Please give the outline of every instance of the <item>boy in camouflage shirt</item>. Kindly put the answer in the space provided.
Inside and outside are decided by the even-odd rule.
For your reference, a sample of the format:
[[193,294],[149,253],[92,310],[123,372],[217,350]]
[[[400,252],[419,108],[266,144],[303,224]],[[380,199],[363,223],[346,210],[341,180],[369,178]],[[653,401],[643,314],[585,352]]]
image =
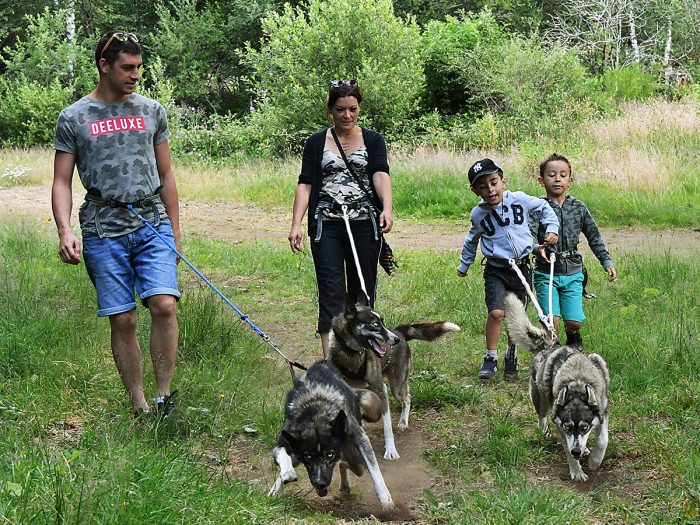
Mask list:
[[[617,278],[612,259],[604,243],[596,223],[584,203],[570,196],[567,192],[574,180],[570,163],[565,157],[554,153],[541,163],[538,181],[547,191],[546,199],[557,216],[560,224],[559,239],[553,251],[556,257],[554,268],[554,276],[552,296],[552,308],[554,316],[554,323],[557,330],[561,318],[565,320],[566,340],[567,345],[581,346],[582,342],[579,331],[585,319],[583,308],[583,288],[584,278],[582,257],[577,250],[580,233],[584,234],[592,251],[610,277],[611,282]],[[533,278],[538,300],[545,314],[549,314],[549,303],[548,299],[550,263],[538,257],[533,274]],[[531,212],[529,218],[531,233],[542,242],[545,232],[539,221],[539,212]]]

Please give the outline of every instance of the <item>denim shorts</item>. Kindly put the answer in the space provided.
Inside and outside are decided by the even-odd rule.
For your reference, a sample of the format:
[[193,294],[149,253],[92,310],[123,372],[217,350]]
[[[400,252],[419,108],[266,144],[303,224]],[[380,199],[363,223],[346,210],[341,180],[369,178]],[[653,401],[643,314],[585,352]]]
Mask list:
[[[569,321],[582,322],[586,320],[583,309],[583,281],[584,277],[582,271],[571,275],[554,275],[552,290],[552,305],[553,315]],[[549,274],[536,269],[532,273],[538,301],[545,315],[549,313]]]
[[[83,256],[88,274],[97,291],[98,309],[97,316],[109,316],[136,309],[135,289],[145,307],[149,297],[156,295],[171,295],[179,300],[181,294],[178,290],[176,256],[149,227],[145,226],[135,231],[121,236],[100,238],[95,235],[83,236]],[[155,229],[174,247],[174,238],[171,226],[168,222],[163,222]]]

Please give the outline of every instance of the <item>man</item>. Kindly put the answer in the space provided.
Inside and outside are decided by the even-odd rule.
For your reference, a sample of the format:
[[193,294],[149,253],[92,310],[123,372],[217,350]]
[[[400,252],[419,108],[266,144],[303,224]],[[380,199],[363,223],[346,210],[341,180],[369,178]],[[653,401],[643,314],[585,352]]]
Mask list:
[[160,104],[133,92],[141,76],[142,54],[137,37],[131,33],[109,32],[101,39],[96,48],[95,59],[100,76],[96,89],[60,113],[56,133],[52,206],[59,237],[59,256],[64,263],[79,264],[81,259],[81,243],[71,229],[70,218],[72,207],[72,175],[76,166],[82,184],[88,192],[79,212],[85,266],[97,292],[98,316],[109,316],[111,331],[111,348],[118,371],[130,397],[132,413],[136,416],[150,412],[150,406],[144,395],[141,352],[136,335],[137,318],[134,288],[151,315],[150,351],[156,380],[155,407],[165,416],[171,407],[170,390],[174,372],[178,337],[176,303],[180,296],[177,284],[175,255],[158,236],[125,206],[130,204],[155,227],[160,234],[180,249],[178,194],[172,170],[168,138],[170,134],[164,109]]

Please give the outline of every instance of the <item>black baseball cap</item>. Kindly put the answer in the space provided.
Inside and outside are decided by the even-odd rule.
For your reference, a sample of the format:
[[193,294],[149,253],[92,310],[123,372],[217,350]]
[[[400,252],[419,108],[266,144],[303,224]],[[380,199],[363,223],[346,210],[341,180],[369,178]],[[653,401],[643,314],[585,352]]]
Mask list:
[[473,187],[479,177],[496,172],[502,172],[502,169],[492,160],[488,158],[485,158],[474,163],[470,168],[468,172],[469,185]]

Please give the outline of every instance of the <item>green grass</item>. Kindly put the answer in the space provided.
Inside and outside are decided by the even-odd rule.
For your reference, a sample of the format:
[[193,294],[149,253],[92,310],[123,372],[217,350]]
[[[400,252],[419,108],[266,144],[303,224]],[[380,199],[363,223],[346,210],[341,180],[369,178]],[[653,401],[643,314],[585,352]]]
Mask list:
[[[317,511],[295,493],[306,490],[304,480],[278,498],[266,498],[267,486],[246,481],[272,474],[270,452],[282,421],[283,395],[290,385],[288,371],[279,358],[184,266],[179,270],[184,295],[179,307],[181,337],[175,383],[183,422],[158,424],[130,421],[126,401],[110,355],[108,324],[95,316],[94,292],[82,266],[63,266],[55,256],[55,239],[52,233],[30,230],[28,223],[3,218],[0,238],[0,523],[334,523],[338,519]],[[460,324],[462,331],[433,343],[412,342],[415,372],[412,388],[416,421],[421,421],[426,456],[444,482],[424,493],[418,517],[424,523],[695,523],[699,517],[700,409],[700,265],[696,258],[623,254],[615,259],[620,278],[616,283],[605,283],[603,272],[592,268],[590,286],[599,297],[585,303],[584,342],[607,359],[612,375],[611,441],[598,482],[579,487],[559,476],[567,471],[558,440],[541,436],[528,398],[526,373],[515,383],[481,383],[475,378],[483,353],[483,282],[478,271],[461,280],[454,275],[457,254],[415,251],[403,253],[399,275],[380,279],[377,306],[391,325],[421,319],[446,319]],[[307,362],[321,351],[313,333],[315,287],[311,261],[263,243],[233,245],[185,237],[186,255],[287,352],[292,348]],[[139,307],[141,342],[147,347],[147,313]],[[147,392],[154,391],[150,365],[145,358]],[[530,359],[521,353],[521,367],[526,367]]]

